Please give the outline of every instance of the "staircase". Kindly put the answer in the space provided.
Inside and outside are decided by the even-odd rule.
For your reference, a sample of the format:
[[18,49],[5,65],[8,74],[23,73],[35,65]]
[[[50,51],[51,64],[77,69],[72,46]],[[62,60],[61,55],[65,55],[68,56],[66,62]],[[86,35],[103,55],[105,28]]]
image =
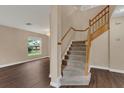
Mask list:
[[87,76],[83,75],[86,73],[84,73],[86,58],[86,48],[85,41],[75,41],[73,42],[72,43],[70,49],[69,47],[69,52],[68,50],[66,57],[65,55],[65,60],[67,63],[66,62],[67,66],[66,65],[64,69],[63,70],[63,76],[61,80],[61,84],[64,86],[65,85],[88,85],[90,80],[90,74]]
[[71,27],[62,38],[60,43],[59,41],[58,44],[58,45],[62,45],[62,43],[64,39],[70,31],[79,31],[83,32],[86,31],[87,33],[87,40],[85,41],[73,41],[68,51],[67,50],[67,55],[65,55],[65,58],[62,63],[63,63],[62,67],[62,72],[61,85],[64,86],[75,85],[73,86],[80,85],[89,85],[90,80],[91,76],[90,70],[89,64],[90,66],[90,50],[92,43],[93,39],[94,40],[105,32],[108,31],[109,31],[110,12],[110,7],[108,6],[107,5],[104,9],[99,12],[96,16],[91,19],[89,19],[89,25],[86,29],[82,30],[76,30],[75,28]]

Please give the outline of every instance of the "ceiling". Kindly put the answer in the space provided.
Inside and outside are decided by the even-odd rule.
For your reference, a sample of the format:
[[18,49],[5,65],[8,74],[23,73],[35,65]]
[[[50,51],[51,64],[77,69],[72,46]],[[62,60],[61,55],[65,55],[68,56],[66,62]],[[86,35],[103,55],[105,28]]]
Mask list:
[[43,34],[48,34],[50,29],[49,26],[49,20],[50,6],[44,5],[0,5],[0,25],[4,25],[6,26],[13,27],[26,30],[29,31],[30,31]]
[[82,10],[80,11],[87,11],[87,10],[95,8],[99,6],[100,5],[82,5],[80,9]]
[[124,5],[117,5],[112,15],[112,17],[119,17],[124,16]]

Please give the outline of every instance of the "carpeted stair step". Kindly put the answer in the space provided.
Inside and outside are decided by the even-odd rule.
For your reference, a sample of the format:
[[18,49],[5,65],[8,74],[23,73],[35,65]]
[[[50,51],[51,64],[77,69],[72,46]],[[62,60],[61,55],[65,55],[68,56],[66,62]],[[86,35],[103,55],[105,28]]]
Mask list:
[[68,77],[63,77],[61,80],[61,84],[64,85],[88,85],[89,84],[91,75],[90,74],[87,76],[81,76],[83,75],[78,76]]
[[81,61],[81,60],[85,62],[86,58],[85,54],[84,56],[82,55],[69,55],[69,60],[76,60]]
[[83,64],[80,68],[78,67],[70,66],[66,66],[63,71],[63,72],[68,71],[73,72],[71,73],[75,72],[84,73],[84,69]]
[[75,50],[80,51],[86,51],[86,47],[71,47],[70,50],[72,51],[74,50],[77,51]]
[[70,66],[77,66],[75,67],[80,66],[85,66],[85,62],[79,61],[68,60],[67,65]]
[[80,51],[72,50],[68,52],[68,54],[75,55],[86,55],[86,51]]
[[87,45],[80,43],[82,44],[72,44],[71,47],[78,46],[82,46],[83,47]]

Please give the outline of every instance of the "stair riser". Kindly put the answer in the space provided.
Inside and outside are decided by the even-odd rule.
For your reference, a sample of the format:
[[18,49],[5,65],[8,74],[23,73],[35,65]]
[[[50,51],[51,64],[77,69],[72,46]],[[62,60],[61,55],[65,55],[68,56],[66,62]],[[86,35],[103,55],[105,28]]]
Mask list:
[[85,47],[84,49],[73,48],[73,50],[71,47],[69,51],[86,51]]
[[69,77],[74,76],[82,75],[83,77],[84,73],[85,72],[80,72],[76,73],[72,72],[74,73],[68,73],[68,71],[63,71],[63,76]]
[[83,66],[84,68],[85,64],[80,62],[81,63],[77,62],[68,62],[67,65],[69,66],[82,67]]
[[69,60],[80,61],[87,61],[84,59],[74,58],[70,58]]
[[72,42],[72,44],[84,44],[86,43],[80,42]]
[[72,47],[69,49],[74,49],[85,50],[87,48],[85,47]]
[[83,73],[84,67],[83,69],[83,64],[81,68],[70,66],[68,66],[64,68],[63,73],[65,71],[69,71],[73,73],[74,72],[79,72]]
[[71,47],[86,47],[86,45],[84,44],[72,44]]
[[69,60],[80,61],[87,61],[85,59],[81,58],[69,58]]
[[83,69],[84,67],[84,65],[78,65],[72,64],[68,64],[68,66],[70,66],[75,67]]
[[74,41],[71,43],[85,43],[85,41]]
[[71,48],[86,48],[86,46],[71,46]]
[[82,65],[86,63],[84,62],[81,60],[82,61],[77,61],[71,60],[69,59],[67,63],[68,64],[78,64]]
[[70,54],[73,55],[86,55],[86,52],[72,52],[71,50]]
[[69,60],[81,60],[83,61],[87,58],[84,56],[74,56],[70,55],[69,58]]

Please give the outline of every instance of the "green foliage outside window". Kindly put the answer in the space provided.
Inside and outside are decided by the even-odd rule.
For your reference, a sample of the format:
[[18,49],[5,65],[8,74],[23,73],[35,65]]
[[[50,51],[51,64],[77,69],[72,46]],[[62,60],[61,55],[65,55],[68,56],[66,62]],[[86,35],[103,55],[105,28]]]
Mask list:
[[41,53],[41,40],[38,39],[28,38],[28,56],[33,56],[42,54]]

